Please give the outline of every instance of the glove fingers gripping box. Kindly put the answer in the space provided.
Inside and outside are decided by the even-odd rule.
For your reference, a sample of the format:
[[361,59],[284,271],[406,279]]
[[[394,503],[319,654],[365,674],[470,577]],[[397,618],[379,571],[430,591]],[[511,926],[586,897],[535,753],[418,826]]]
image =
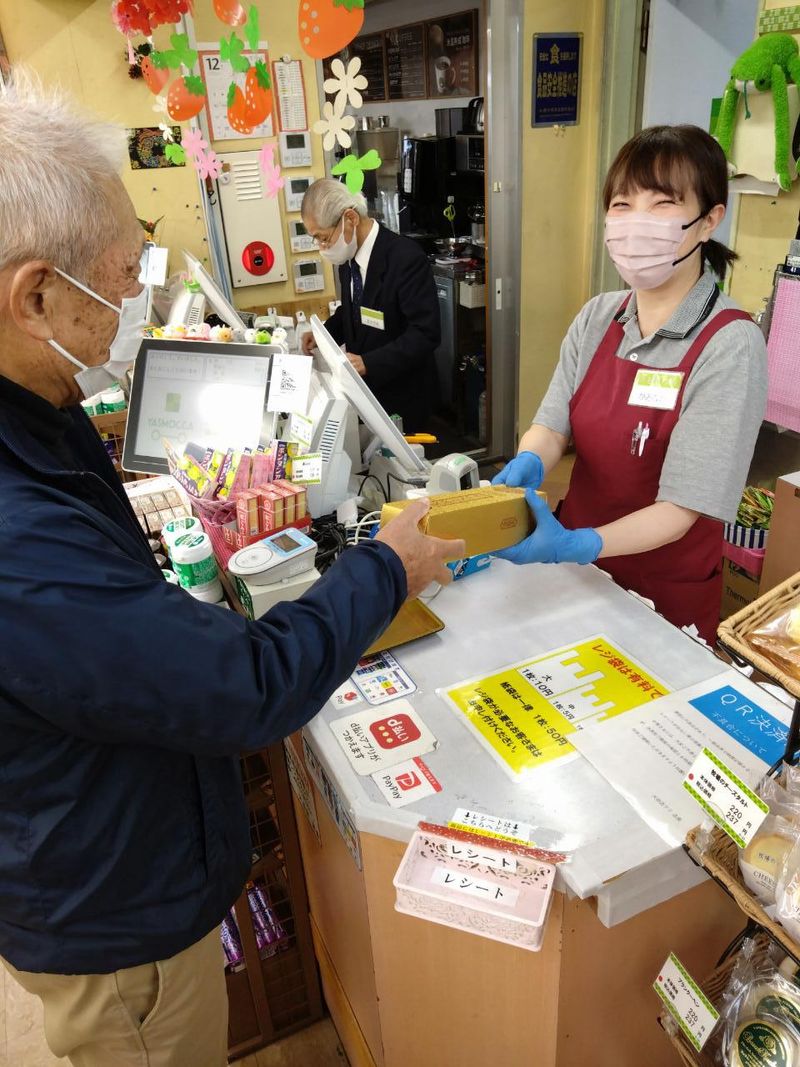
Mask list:
[[[465,557],[495,552],[518,543],[531,533],[534,525],[532,514],[526,500],[524,490],[498,485],[430,496],[430,510],[420,522],[420,532],[443,539],[464,539],[466,543]],[[404,500],[389,502],[382,507],[381,527],[402,513],[413,501]]]

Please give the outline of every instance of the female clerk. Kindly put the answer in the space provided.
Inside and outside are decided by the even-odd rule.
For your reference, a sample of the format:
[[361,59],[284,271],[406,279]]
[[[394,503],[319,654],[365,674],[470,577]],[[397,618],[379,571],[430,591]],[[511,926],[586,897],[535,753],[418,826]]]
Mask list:
[[[569,329],[551,385],[517,453],[494,481],[525,488],[538,526],[528,539],[498,555],[514,562],[598,562],[620,585],[652,600],[660,612],[678,627],[695,623],[704,639],[713,644],[720,607],[723,522],[735,517],[765,407],[767,382],[765,345],[758,327],[716,286],[735,254],[711,237],[725,215],[728,177],[724,153],[709,135],[696,126],[664,126],[644,130],[623,147],[609,170],[604,189],[606,247],[615,266],[632,291],[600,294],[583,307]],[[534,491],[573,440],[577,454],[569,489],[557,520]]]

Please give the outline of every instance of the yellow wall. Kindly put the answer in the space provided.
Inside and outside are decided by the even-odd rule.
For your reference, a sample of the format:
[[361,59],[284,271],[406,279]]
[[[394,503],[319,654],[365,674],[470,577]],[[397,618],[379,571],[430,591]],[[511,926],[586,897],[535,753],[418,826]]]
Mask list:
[[[152,111],[154,99],[142,81],[128,78],[125,40],[114,28],[109,15],[110,0],[0,0],[0,25],[11,64],[22,62],[35,69],[47,83],[61,83],[86,107],[106,119],[128,127],[154,126],[165,119]],[[127,165],[122,176],[139,216],[152,219],[165,215],[158,241],[170,248],[170,270],[182,269],[181,249],[185,247],[208,265],[206,238],[198,183],[193,167],[134,172]],[[296,3],[291,0],[256,0],[261,16],[262,39],[268,40],[271,61],[286,54],[303,59],[309,126],[319,118],[315,63],[302,53],[297,38]],[[285,283],[249,287],[235,291],[237,304],[243,307],[258,307],[296,300],[282,197],[279,193],[290,280]],[[211,0],[195,0],[195,24],[198,40],[217,40],[228,29],[214,16]],[[217,151],[251,150],[260,147],[263,141],[216,142]],[[314,159],[310,173],[320,177],[324,172],[320,138],[313,136]],[[315,299],[333,294],[331,269],[326,266],[327,293],[314,294]],[[167,45],[168,29],[160,29],[156,35],[156,47]]]
[[[597,207],[595,199],[604,15],[604,0],[526,0],[524,27],[524,73],[522,91],[523,126],[522,153],[523,178],[519,420],[520,432],[527,427],[548,385],[558,359],[560,344],[572,319],[589,296],[592,246]],[[533,33],[556,32],[583,32],[582,100],[579,125],[562,131],[530,128]]]

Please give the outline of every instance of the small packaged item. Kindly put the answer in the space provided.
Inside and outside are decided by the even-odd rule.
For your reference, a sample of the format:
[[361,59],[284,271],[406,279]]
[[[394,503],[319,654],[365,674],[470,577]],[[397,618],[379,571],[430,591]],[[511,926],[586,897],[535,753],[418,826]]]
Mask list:
[[793,606],[746,635],[745,639],[752,648],[767,658],[781,670],[794,678],[800,680],[800,602]]
[[768,906],[775,903],[777,885],[788,856],[800,836],[800,796],[789,793],[780,783],[773,779],[766,778],[759,789],[759,795],[769,806],[770,812],[746,848],[739,853],[739,865],[745,885],[763,904]]
[[274,455],[259,449],[252,457],[251,468],[250,483],[253,488],[258,488],[272,481],[274,470]]
[[791,850],[786,854],[782,868],[778,876],[775,893],[776,919],[784,927],[795,942],[800,942],[800,842],[795,842]]
[[278,529],[284,525],[284,499],[282,494],[270,486],[257,490],[259,503],[261,530],[266,533]]
[[257,490],[246,490],[239,495],[236,502],[237,514],[237,526],[239,534],[245,539],[259,533],[260,527],[259,504],[259,494]]
[[284,507],[283,518],[283,525],[287,525],[295,522],[295,494],[293,489],[284,480],[276,480],[273,484],[273,490],[281,494],[283,498]]

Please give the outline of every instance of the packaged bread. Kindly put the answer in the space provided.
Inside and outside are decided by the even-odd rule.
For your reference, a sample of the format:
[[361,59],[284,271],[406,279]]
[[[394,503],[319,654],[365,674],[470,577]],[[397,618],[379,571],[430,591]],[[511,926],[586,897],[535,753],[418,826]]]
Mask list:
[[775,904],[778,880],[797,839],[797,830],[790,822],[778,817],[768,816],[748,845],[739,855],[739,865],[745,885],[764,905]]
[[748,1020],[740,1024],[734,1035],[730,1051],[730,1067],[797,1067],[800,1062],[800,1044],[792,1030],[778,1022],[757,1018]]
[[777,666],[782,672],[800,680],[800,602],[788,609],[746,635],[745,639],[752,648],[760,653]]

